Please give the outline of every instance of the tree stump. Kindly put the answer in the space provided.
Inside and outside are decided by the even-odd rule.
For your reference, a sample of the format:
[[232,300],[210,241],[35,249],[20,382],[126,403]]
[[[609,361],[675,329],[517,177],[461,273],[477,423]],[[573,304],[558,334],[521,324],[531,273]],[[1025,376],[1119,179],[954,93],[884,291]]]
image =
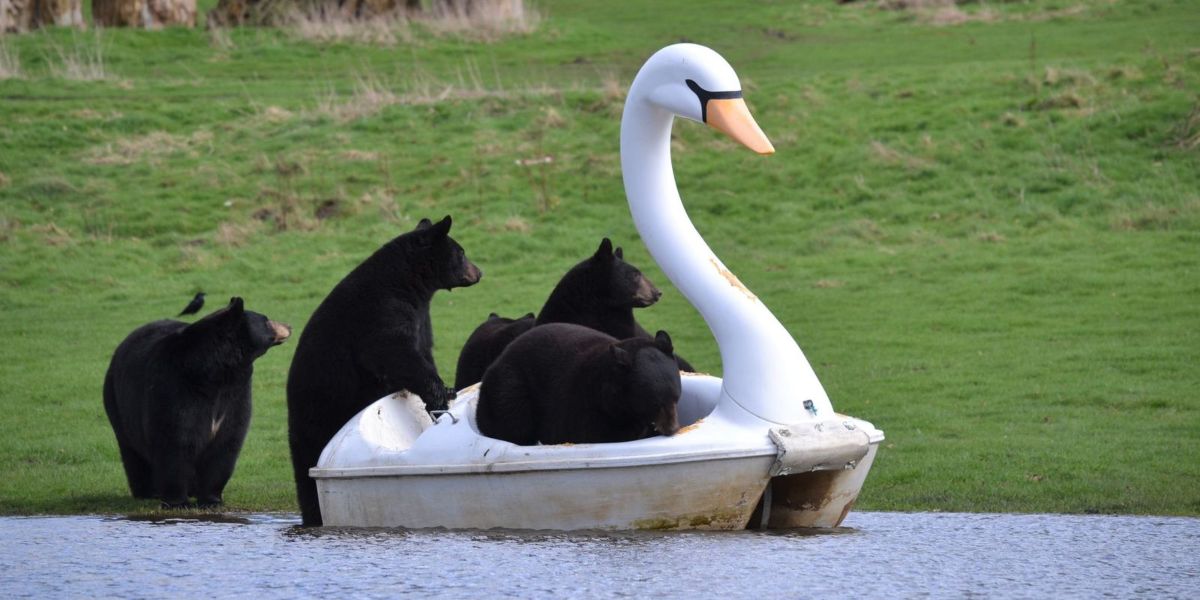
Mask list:
[[81,0],[0,0],[0,32],[15,33],[47,26],[63,26],[84,27]]
[[124,26],[150,28],[173,25],[194,26],[196,14],[196,0],[92,0],[93,20],[98,26]]

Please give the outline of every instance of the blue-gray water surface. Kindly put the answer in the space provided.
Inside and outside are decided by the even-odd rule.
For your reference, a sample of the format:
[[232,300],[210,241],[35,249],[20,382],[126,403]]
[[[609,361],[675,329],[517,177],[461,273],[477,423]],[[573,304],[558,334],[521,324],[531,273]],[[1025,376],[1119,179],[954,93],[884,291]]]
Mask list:
[[224,521],[179,519],[141,521],[112,516],[0,518],[0,597],[252,597],[256,599],[310,597],[574,598],[579,597],[757,598],[936,597],[1037,598],[1059,597],[1194,598],[1200,595],[1200,518],[1162,517],[852,512],[841,529],[826,533],[780,532],[571,533],[416,530],[303,530],[291,515],[258,515]]

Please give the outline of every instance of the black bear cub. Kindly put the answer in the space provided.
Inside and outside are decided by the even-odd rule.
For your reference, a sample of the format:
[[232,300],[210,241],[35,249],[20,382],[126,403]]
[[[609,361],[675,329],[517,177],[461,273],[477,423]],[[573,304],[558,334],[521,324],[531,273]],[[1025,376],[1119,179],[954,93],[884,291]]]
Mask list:
[[613,249],[610,239],[604,238],[593,255],[576,265],[565,274],[553,290],[537,316],[536,325],[544,325],[550,323],[573,323],[601,331],[620,339],[650,336],[634,321],[632,309],[652,306],[661,297],[661,293],[636,267],[624,261],[622,248]]
[[289,337],[290,327],[244,309],[243,299],[234,297],[228,306],[190,324],[172,320],[155,321],[133,331],[115,350],[104,381],[104,407],[113,428],[132,495],[137,498],[158,498],[166,507],[186,507],[193,496],[201,507],[221,505],[223,489],[231,476],[251,420],[251,382],[254,360]]
[[452,222],[449,216],[435,224],[424,218],[414,230],[392,239],[343,278],[316,309],[300,336],[287,381],[289,441],[303,525],[313,526],[322,524],[315,483],[308,475],[326,444],[348,420],[373,401],[403,389],[420,396],[429,410],[443,410],[456,393],[441,380],[432,354],[433,336],[429,307],[435,291],[473,285],[482,277],[479,269],[468,260],[461,246],[448,235]]
[[[621,247],[614,250],[610,239],[604,238],[593,255],[572,267],[557,283],[534,321],[526,319],[497,321],[494,314],[471,335],[461,351],[456,372],[455,387],[460,389],[480,381],[485,371],[510,342],[533,327],[553,323],[572,323],[589,327],[621,339],[633,337],[652,337],[634,320],[633,309],[651,306],[661,297],[661,292],[633,265],[624,261]],[[692,366],[681,360],[681,367],[690,371]]]
[[494,313],[490,313],[488,319],[476,328],[466,341],[457,362],[455,388],[460,390],[480,380],[487,366],[499,356],[508,345],[520,335],[534,327],[536,316],[531,312],[517,319],[501,317]]
[[485,374],[477,403],[476,422],[481,434],[520,445],[623,442],[645,438],[655,434],[672,435],[678,431],[677,408],[682,383],[669,334],[660,330],[653,340],[637,337],[621,340],[583,326],[559,323],[536,327],[510,344]]

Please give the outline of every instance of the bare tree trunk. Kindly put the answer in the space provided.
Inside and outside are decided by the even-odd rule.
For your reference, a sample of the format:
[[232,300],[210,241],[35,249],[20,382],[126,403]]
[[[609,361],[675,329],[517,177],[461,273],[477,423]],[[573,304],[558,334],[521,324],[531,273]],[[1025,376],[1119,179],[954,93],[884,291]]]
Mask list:
[[25,9],[25,0],[0,0],[0,33],[17,33],[27,30],[31,14]]
[[65,26],[84,27],[81,0],[0,0],[0,32],[19,32],[49,26]]
[[92,0],[94,22],[101,26],[127,26],[149,28],[173,25],[195,26],[196,0]]

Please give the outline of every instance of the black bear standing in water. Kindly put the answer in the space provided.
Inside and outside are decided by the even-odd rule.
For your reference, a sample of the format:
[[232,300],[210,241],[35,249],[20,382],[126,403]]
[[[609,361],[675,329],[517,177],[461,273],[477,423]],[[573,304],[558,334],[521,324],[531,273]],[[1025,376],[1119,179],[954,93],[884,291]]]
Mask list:
[[[460,389],[480,381],[485,371],[510,342],[536,325],[561,322],[586,326],[620,339],[639,337],[650,339],[650,334],[637,323],[633,316],[633,309],[651,306],[662,294],[637,268],[623,260],[623,252],[619,247],[614,251],[610,239],[604,238],[595,253],[569,270],[555,286],[533,323],[526,319],[496,322],[492,316],[471,335],[460,354],[455,380],[455,388]],[[680,367],[691,372],[692,366],[680,358]]]
[[448,236],[452,219],[448,216],[434,225],[424,218],[416,229],[392,239],[343,278],[317,308],[302,332],[290,370],[287,385],[289,441],[303,525],[313,526],[322,524],[315,484],[307,472],[315,465],[326,443],[357,413],[376,399],[403,389],[421,397],[429,410],[443,410],[455,393],[440,379],[432,354],[433,341],[429,305],[436,290],[470,286],[479,281],[482,272],[468,260],[461,246]]
[[655,434],[672,435],[678,431],[677,407],[682,385],[669,334],[660,330],[654,339],[635,337],[622,340],[583,326],[560,323],[536,327],[515,340],[485,372],[477,401],[476,422],[481,434],[521,445],[619,442],[641,439]]
[[223,489],[231,476],[250,422],[252,363],[270,347],[282,343],[290,334],[290,327],[244,309],[243,299],[234,297],[228,306],[190,324],[172,320],[154,321],[135,330],[116,348],[104,381],[104,406],[115,434],[131,492],[135,498],[159,498],[166,507],[185,507],[192,496],[200,506],[221,505]]

